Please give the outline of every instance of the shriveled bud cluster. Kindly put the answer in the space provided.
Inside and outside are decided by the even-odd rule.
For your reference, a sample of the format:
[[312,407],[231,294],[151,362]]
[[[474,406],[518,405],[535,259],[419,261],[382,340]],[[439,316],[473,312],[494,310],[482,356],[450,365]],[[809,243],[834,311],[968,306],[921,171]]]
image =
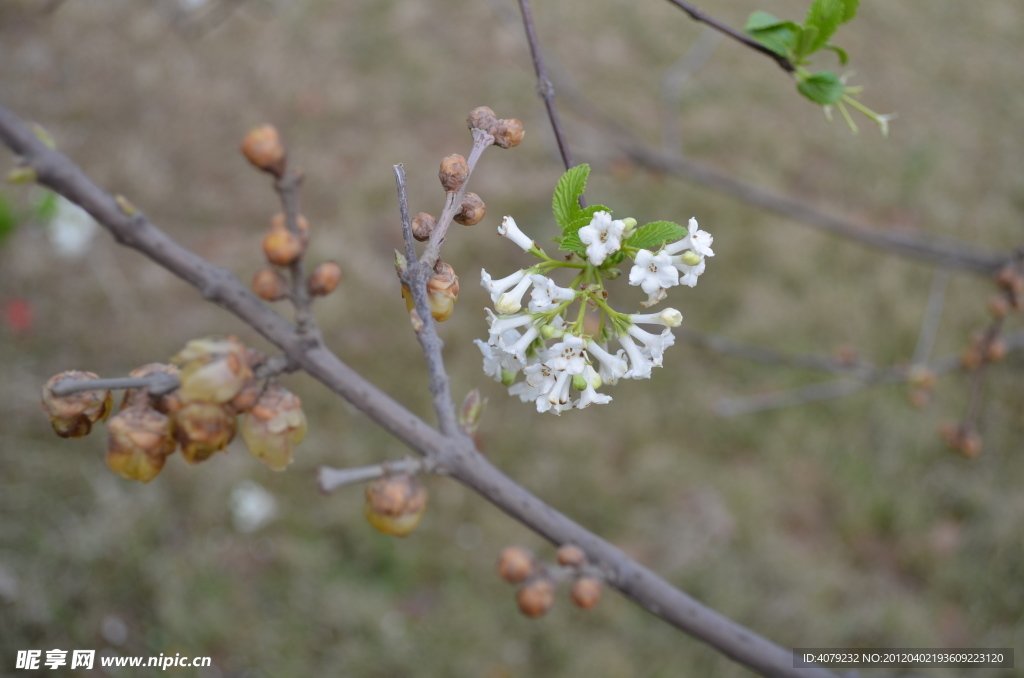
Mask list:
[[187,463],[196,464],[206,460],[219,451],[224,450],[234,437],[237,425],[235,412],[229,405],[199,401],[186,402],[183,407],[173,413],[174,435],[181,448],[182,454]]
[[463,225],[470,226],[478,224],[484,217],[486,213],[486,206],[480,197],[476,194],[471,192],[467,192],[464,197],[459,210],[454,217],[454,221]]
[[404,473],[383,476],[369,484],[366,489],[365,514],[368,522],[376,529],[385,534],[401,537],[407,536],[418,526],[425,512],[428,498],[426,488],[416,476]]
[[184,401],[197,401],[224,403],[233,399],[254,376],[249,364],[247,348],[233,336],[221,338],[208,338],[192,340],[170,360],[179,365],[181,385],[178,394]]
[[274,126],[265,124],[251,129],[245,136],[241,145],[241,150],[243,154],[252,165],[261,170],[279,177],[283,174],[286,164],[286,151],[279,134]]
[[436,226],[436,221],[432,215],[422,212],[414,217],[411,222],[411,226],[413,237],[417,240],[421,242],[427,241]]
[[982,441],[977,432],[955,424],[947,422],[939,426],[939,432],[949,447],[953,450],[958,452],[968,458],[975,458],[982,452]]
[[56,434],[64,438],[81,437],[91,432],[93,424],[108,417],[112,406],[112,396],[109,390],[82,391],[65,396],[56,396],[52,390],[52,386],[65,381],[85,381],[98,379],[98,375],[90,372],[74,371],[66,371],[53,377],[47,381],[42,390],[42,405],[50,419],[51,424]]
[[447,192],[458,192],[469,177],[469,167],[465,158],[459,154],[451,154],[442,159],[438,176],[443,188]]
[[284,470],[293,460],[293,448],[303,440],[307,429],[307,422],[298,397],[280,385],[272,384],[263,391],[259,398],[245,414],[241,428],[242,437],[251,453],[273,470]]
[[108,425],[109,434],[106,458],[108,466],[116,473],[126,479],[139,481],[145,483],[156,477],[162,469],[168,456],[174,452],[176,446],[171,418],[144,404],[130,406],[112,417]]
[[522,123],[516,119],[498,119],[492,109],[482,106],[472,110],[467,119],[467,123],[470,129],[480,129],[495,137],[495,145],[503,148],[511,148],[520,144],[524,135]]
[[307,282],[307,290],[310,296],[326,296],[335,290],[338,286],[342,276],[342,272],[340,267],[335,261],[326,261],[317,265],[309,276]]

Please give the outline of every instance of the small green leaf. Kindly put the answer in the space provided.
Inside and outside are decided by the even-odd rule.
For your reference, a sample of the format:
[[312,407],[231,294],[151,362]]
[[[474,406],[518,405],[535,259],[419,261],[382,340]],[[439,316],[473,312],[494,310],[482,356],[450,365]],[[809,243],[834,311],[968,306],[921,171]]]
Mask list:
[[833,104],[841,99],[844,94],[845,87],[838,77],[832,71],[820,71],[809,76],[798,83],[797,87],[799,92],[807,98],[816,103],[823,105]]
[[670,221],[657,221],[643,225],[624,243],[628,246],[643,249],[652,249],[663,243],[676,241],[686,236],[688,232],[685,227]]
[[806,29],[815,28],[815,35],[811,38],[805,39],[806,49],[801,53],[805,56],[817,51],[825,45],[843,21],[847,10],[846,0],[814,0],[808,11],[805,23]]
[[595,214],[602,211],[607,212],[611,215],[612,210],[606,206],[597,204],[598,205],[591,205],[582,210],[582,215],[592,219]]
[[567,170],[558,181],[552,199],[552,208],[557,224],[563,231],[578,217],[581,210],[578,203],[579,197],[584,193],[590,169],[588,164],[581,164]]
[[856,15],[859,3],[859,0],[845,0],[845,7],[842,22],[843,24],[853,19]]
[[794,44],[801,27],[794,22],[781,20],[766,12],[756,11],[750,15],[743,31],[763,44],[772,51],[782,56],[788,56]]
[[560,239],[559,248],[562,251],[575,253],[582,258],[585,257],[586,251],[586,246],[580,240],[577,232],[572,232]]
[[831,44],[827,44],[823,47],[836,53],[839,59],[841,65],[846,65],[848,61],[848,53],[843,49],[837,46]]
[[818,28],[813,26],[806,26],[800,29],[797,39],[795,40],[794,57],[797,62],[803,62],[804,58],[819,49],[815,46],[817,42]]

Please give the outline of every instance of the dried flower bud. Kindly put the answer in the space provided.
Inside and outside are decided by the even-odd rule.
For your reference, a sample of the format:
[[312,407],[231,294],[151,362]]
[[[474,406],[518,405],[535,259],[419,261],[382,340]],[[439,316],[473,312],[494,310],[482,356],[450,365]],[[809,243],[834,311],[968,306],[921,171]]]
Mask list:
[[1015,266],[1011,264],[1008,264],[999,271],[996,278],[996,282],[998,286],[1008,291],[1014,291],[1021,283],[1021,277]]
[[183,350],[170,359],[181,367],[179,395],[184,401],[201,401],[223,403],[232,400],[253,377],[247,348],[233,336],[223,338],[204,338],[190,341]]
[[464,196],[459,212],[453,217],[454,221],[463,225],[472,226],[480,222],[484,217],[486,213],[486,206],[480,197],[476,194],[468,191]]
[[281,266],[289,266],[299,259],[305,249],[301,238],[287,230],[281,229],[273,229],[265,235],[262,244],[263,252],[270,263]]
[[244,416],[241,428],[242,437],[250,452],[273,470],[284,470],[292,461],[293,447],[303,441],[307,428],[307,422],[298,397],[280,385],[274,383],[265,389],[258,400]]
[[994,318],[999,319],[1003,318],[1010,312],[1010,304],[1005,295],[1005,294],[1000,293],[992,296],[989,300],[987,305],[990,313]]
[[[309,222],[303,214],[298,214],[296,220],[297,233],[302,241],[304,246],[308,244],[310,229]],[[286,217],[283,212],[278,212],[270,219],[270,227],[271,231],[278,230],[288,231]]]
[[149,407],[136,405],[123,410],[110,419],[108,426],[109,434],[106,461],[111,470],[126,479],[146,483],[156,477],[163,467],[167,456],[173,453],[176,446],[171,419],[165,415]]
[[500,554],[497,565],[499,575],[507,582],[517,584],[524,581],[534,572],[535,566],[533,555],[521,547],[506,547]]
[[431,308],[431,315],[437,322],[443,322],[451,317],[460,291],[458,277],[450,265],[439,260],[435,266],[435,271],[427,283],[428,302]]
[[[125,390],[120,409],[136,406],[152,407],[163,414],[169,414],[182,406],[177,388],[170,392],[157,396],[153,396],[148,388],[134,388]],[[159,374],[164,374],[178,379],[180,384],[180,371],[176,365],[161,363],[150,363],[132,370],[128,376],[132,378],[144,378]]]
[[196,464],[206,460],[216,452],[224,450],[234,437],[236,430],[236,416],[229,404],[219,404],[195,401],[187,403],[172,415],[175,437],[181,448],[183,456],[188,464]]
[[342,277],[342,272],[339,265],[333,261],[328,261],[318,264],[308,278],[307,283],[307,289],[310,296],[326,296],[336,289]]
[[586,556],[582,549],[574,545],[564,545],[557,550],[557,560],[560,565],[568,567],[579,567],[585,564],[586,560]]
[[411,229],[414,238],[420,242],[427,241],[436,226],[436,221],[432,215],[422,212],[414,217],[411,222]]
[[505,149],[511,148],[519,145],[524,137],[524,130],[521,122],[516,119],[503,119],[498,121],[497,125],[493,133],[495,140],[495,145]]
[[485,105],[472,110],[467,118],[467,122],[469,129],[479,129],[493,135],[498,123],[496,116],[493,110]]
[[976,346],[972,346],[965,349],[961,354],[961,364],[964,369],[972,370],[978,367],[982,361],[982,356],[980,351]]
[[57,396],[51,390],[54,385],[64,381],[86,381],[98,379],[98,375],[90,372],[74,371],[66,371],[50,378],[42,388],[42,406],[48,415],[52,426],[56,434],[65,438],[81,437],[90,433],[93,424],[108,417],[112,406],[112,396],[109,390],[98,390],[83,391],[64,396]]
[[259,169],[280,177],[285,168],[286,152],[277,130],[271,125],[261,125],[250,130],[243,139],[241,150],[250,163]]
[[529,618],[538,618],[547,612],[553,604],[556,586],[550,578],[544,577],[536,577],[523,585],[517,592],[517,600],[520,611]]
[[985,360],[988,362],[998,362],[1005,358],[1008,349],[1005,341],[1000,338],[996,337],[989,342],[985,349]]
[[425,487],[417,477],[403,473],[385,476],[374,481],[367,486],[365,494],[366,499],[365,514],[368,521],[374,528],[385,534],[402,537],[406,536],[413,531],[420,522],[426,510],[428,495]]
[[980,455],[982,448],[982,439],[975,431],[966,431],[961,434],[957,447],[957,451],[967,458],[972,459]]
[[443,187],[446,192],[458,192],[469,177],[469,168],[465,158],[461,155],[457,154],[451,154],[442,159],[438,176]]
[[287,282],[280,272],[274,269],[260,269],[254,274],[251,285],[253,292],[260,298],[271,302],[285,299],[289,293]]
[[243,387],[227,404],[236,415],[249,411],[255,404],[263,391],[263,385],[260,381],[253,379],[246,383]]
[[584,576],[575,580],[571,588],[570,595],[573,602],[579,607],[583,609],[589,609],[595,606],[600,600],[602,593],[602,584],[600,580],[593,577]]

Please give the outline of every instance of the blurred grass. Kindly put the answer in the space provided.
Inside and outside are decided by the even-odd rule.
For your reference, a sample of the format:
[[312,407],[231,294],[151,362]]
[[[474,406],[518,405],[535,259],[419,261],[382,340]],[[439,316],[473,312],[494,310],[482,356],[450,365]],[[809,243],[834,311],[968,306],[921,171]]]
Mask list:
[[[171,0],[67,2],[45,18],[30,1],[0,5],[0,101],[46,128],[100,185],[126,195],[175,238],[246,279],[260,266],[258,239],[277,203],[266,179],[246,168],[235,148],[247,127],[268,120],[279,126],[307,176],[302,207],[315,228],[313,259],[338,258],[346,273],[343,290],[317,308],[330,345],[361,372],[429,419],[423,369],[398,296],[389,259],[399,241],[391,164],[406,164],[413,211],[436,211],[442,201],[433,179],[440,156],[469,150],[463,115],[481,103],[525,121],[527,140],[513,152],[488,151],[472,184],[490,208],[481,227],[454,231],[445,256],[464,276],[458,314],[443,329],[456,394],[477,386],[491,399],[481,433],[488,456],[524,485],[710,605],[785,646],[1024,646],[1024,519],[1020,358],[992,373],[981,423],[986,452],[969,462],[944,450],[934,429],[962,412],[969,386],[963,377],[944,378],[929,409],[912,410],[901,387],[877,388],[845,399],[728,420],[710,414],[715,399],[807,384],[820,376],[718,357],[679,344],[650,382],[617,385],[612,405],[555,418],[540,416],[484,379],[470,341],[484,332],[477,268],[505,275],[525,259],[491,233],[500,215],[511,214],[539,240],[552,236],[547,203],[560,168],[512,2],[249,1],[202,37],[175,28]],[[241,446],[196,469],[173,457],[161,477],[144,488],[119,480],[104,468],[102,432],[80,441],[55,440],[38,406],[38,388],[53,372],[80,367],[109,377],[169,356],[198,334],[233,332],[263,347],[253,333],[168,274],[101,236],[85,260],[58,260],[38,224],[22,223],[0,247],[0,298],[30,300],[36,324],[28,335],[0,332],[0,659],[9,669],[16,649],[88,649],[125,654],[211,655],[217,668],[203,676],[351,675],[358,676],[742,676],[747,672],[612,595],[586,615],[563,600],[539,623],[522,619],[492,564],[502,546],[519,542],[552,556],[539,540],[460,486],[432,478],[432,506],[418,531],[403,541],[387,539],[364,524],[358,489],[325,499],[310,490],[317,464],[357,465],[403,454],[402,448],[308,378],[288,378],[308,409],[311,432],[290,472],[276,475],[252,460]],[[803,101],[771,62],[723,41],[686,87],[678,124],[685,154],[746,179],[872,223],[907,225],[1001,249],[1019,245],[1024,178],[1024,74],[1017,60],[1024,10],[1010,0],[968,5],[914,1],[867,4],[836,41],[849,49],[869,106],[900,115],[886,141],[866,122],[856,137]],[[825,352],[849,344],[880,364],[907,360],[914,348],[932,270],[852,245],[616,161],[600,134],[564,112],[575,155],[608,171],[592,180],[589,196],[642,220],[697,217],[715,236],[716,256],[696,290],[677,293],[688,326],[795,351]],[[601,107],[657,143],[660,78],[691,46],[702,30],[667,4],[576,0],[534,7],[540,33],[550,52]],[[985,319],[986,280],[954,278],[936,352],[954,352]],[[277,496],[279,518],[253,534],[235,530],[228,497],[247,478]],[[801,18],[804,2],[719,2],[703,8],[736,26],[755,8]],[[31,191],[7,187],[2,199],[28,214]]]

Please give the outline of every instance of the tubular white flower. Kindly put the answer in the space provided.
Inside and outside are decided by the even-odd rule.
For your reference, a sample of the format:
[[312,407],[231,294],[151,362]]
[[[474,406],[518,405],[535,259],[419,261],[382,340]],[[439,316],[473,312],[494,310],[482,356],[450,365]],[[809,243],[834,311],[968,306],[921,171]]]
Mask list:
[[650,356],[655,366],[661,366],[664,350],[674,344],[675,340],[674,336],[668,327],[661,333],[657,335],[648,332],[635,325],[631,325],[628,330],[628,334],[643,342],[644,346],[643,353]]
[[584,341],[578,336],[566,334],[561,341],[551,346],[547,353],[547,363],[554,369],[565,372],[571,375],[582,374],[586,365],[583,355]]
[[506,314],[516,313],[521,310],[522,306],[521,301],[527,290],[534,282],[528,277],[523,277],[511,291],[501,294],[495,304],[495,308],[499,313]]
[[633,314],[628,317],[633,323],[640,324],[659,324],[668,327],[676,327],[680,325],[683,319],[682,314],[677,310],[673,308],[666,308],[659,313],[641,314]]
[[534,247],[534,241],[521,231],[518,227],[514,219],[510,216],[505,216],[500,226],[498,226],[497,231],[500,235],[509,239],[525,251],[527,251]]
[[690,218],[688,225],[688,232],[687,236],[663,248],[662,252],[672,255],[677,254],[685,250],[690,250],[702,257],[715,255],[711,247],[713,242],[713,238],[710,233],[699,229],[696,218]]
[[525,277],[526,273],[524,268],[504,278],[494,281],[485,269],[481,269],[481,284],[488,292],[491,298],[492,302],[497,302],[502,293],[518,283]]
[[595,265],[601,265],[607,257],[621,248],[621,239],[626,227],[625,221],[619,220],[612,220],[610,213],[599,210],[593,217],[590,224],[579,229],[578,234],[580,241],[587,245],[586,252],[588,260]]
[[642,249],[637,253],[634,263],[629,275],[629,284],[635,286],[639,285],[643,291],[652,297],[658,294],[658,290],[678,285],[678,272],[672,265],[671,257],[663,252],[658,254]]
[[574,405],[579,409],[583,409],[592,404],[605,404],[613,400],[610,396],[597,393],[596,388],[602,384],[600,376],[588,365],[584,374],[587,382],[587,387],[581,393],[581,395]]
[[618,355],[612,355],[604,348],[592,340],[587,345],[587,353],[597,358],[600,363],[600,369],[599,374],[604,383],[613,384],[620,378],[624,377],[629,370],[629,366],[626,360]]
[[[494,378],[498,382],[503,382],[507,373],[518,373],[523,367],[523,363],[515,356],[496,346],[491,345],[476,338],[474,342],[478,346],[483,356],[483,369],[486,375]],[[508,343],[514,343],[521,336],[517,330],[509,330],[502,335],[502,340]]]
[[489,338],[488,343],[495,346],[502,346],[506,343],[504,335],[510,330],[528,325],[532,322],[532,318],[526,314],[522,314],[506,318],[500,318],[489,309],[485,309],[488,315],[487,321],[489,325]]
[[651,371],[654,364],[652,359],[644,354],[628,335],[624,335],[618,338],[630,360],[631,368],[624,377],[635,379],[645,379],[651,377]]
[[690,265],[680,262],[673,265],[681,273],[680,284],[693,288],[697,283],[698,278],[705,270],[705,261],[702,257],[697,265]]
[[499,347],[513,355],[523,363],[527,363],[525,352],[539,334],[539,330],[534,326],[530,326],[516,342],[510,345],[503,342],[504,336],[499,341]]
[[553,387],[547,392],[547,400],[552,405],[564,405],[570,402],[569,396],[572,379],[572,375],[565,371],[558,371]]
[[538,274],[534,274],[530,276],[534,286],[531,292],[531,301],[528,306],[531,313],[539,313],[554,310],[560,303],[573,300],[576,296],[574,289],[558,287],[551,278]]
[[512,385],[508,389],[509,395],[518,396],[522,402],[536,401],[541,395],[540,389],[530,385],[523,380]]

